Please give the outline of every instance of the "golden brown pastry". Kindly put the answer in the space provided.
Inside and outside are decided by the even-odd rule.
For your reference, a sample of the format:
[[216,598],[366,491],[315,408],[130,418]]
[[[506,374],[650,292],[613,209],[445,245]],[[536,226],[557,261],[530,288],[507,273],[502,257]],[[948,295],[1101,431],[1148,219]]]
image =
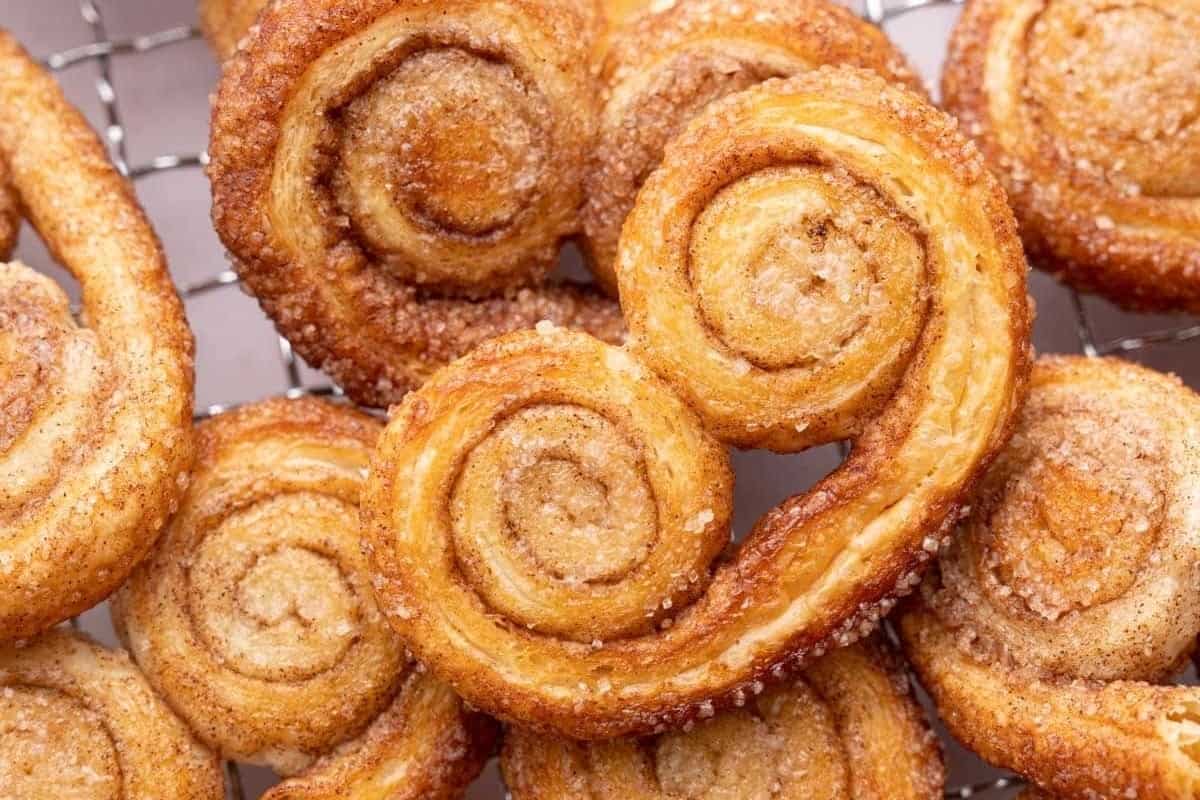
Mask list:
[[20,222],[20,212],[19,201],[11,184],[11,178],[7,164],[0,155],[0,261],[4,261],[9,258],[16,243]]
[[829,0],[750,0],[733,4],[723,0],[678,0],[643,16],[614,32],[603,72],[604,100],[599,137],[586,182],[587,203],[584,210],[585,250],[599,282],[615,293],[616,283],[613,269],[621,228],[647,175],[661,162],[665,146],[709,103],[770,78],[787,76],[828,64],[845,64],[873,69],[890,79],[918,88],[920,84],[901,56],[880,31]]
[[1173,378],[1122,361],[1058,357],[1040,360],[1033,373],[1031,394],[1012,442],[980,485],[971,513],[901,625],[906,649],[952,733],[992,763],[1017,771],[1062,800],[1194,798],[1200,790],[1200,689],[1156,684],[1183,667],[1200,626],[1200,442],[1200,397]]
[[[867,71],[825,69],[761,86],[712,105],[667,151],[626,224],[617,271],[634,339],[622,350],[548,324],[482,347],[438,373],[398,408],[380,440],[362,503],[365,533],[382,608],[421,661],[477,707],[526,726],[584,739],[648,733],[713,713],[763,690],[765,680],[869,632],[898,596],[916,585],[976,477],[1007,438],[1028,370],[1029,311],[1020,246],[1000,188],[949,119],[920,97]],[[730,441],[792,448],[853,437],[853,454],[834,474],[766,514],[729,559],[713,562],[729,538],[730,479],[726,457],[704,426]],[[701,311],[731,320],[723,336]]]
[[185,487],[191,457],[192,341],[158,243],[129,186],[108,163],[103,147],[48,74],[38,67],[10,36],[0,31],[0,161],[6,162],[22,210],[60,263],[78,280],[82,294],[81,324],[72,317],[66,293],[49,279],[18,263],[0,264],[0,642],[28,637],[99,602],[117,587],[149,549]]
[[269,0],[199,0],[199,18],[201,31],[219,60],[223,61],[233,55],[242,39],[246,36]]
[[63,630],[52,630],[23,645],[0,647],[0,795],[21,800],[60,800],[64,798],[100,798],[116,800],[222,800],[225,792],[218,758],[200,744],[152,689],[124,652],[107,650],[81,635]]
[[595,37],[595,20],[573,0],[455,0],[310,0],[269,6],[243,48],[228,62],[214,107],[211,175],[216,226],[246,283],[302,357],[329,373],[359,403],[386,405],[482,340],[548,319],[615,341],[623,334],[618,308],[588,287],[548,280],[563,238],[576,232],[585,160],[597,125],[596,90],[587,59]]
[[895,657],[879,642],[871,641],[832,652],[808,668],[793,684],[777,688],[686,729],[640,740],[628,739],[585,743],[513,729],[507,736],[500,765],[513,800],[665,800],[670,797],[702,800],[941,800],[945,774],[936,740],[910,692],[908,677]]
[[970,0],[953,36],[942,87],[946,103],[979,142],[991,166],[1004,181],[1034,263],[1078,289],[1099,292],[1121,305],[1141,310],[1183,310],[1200,314],[1200,69],[1200,2],[1189,0]]
[[[198,426],[199,456],[189,492],[155,552],[114,599],[114,619],[119,632],[153,684],[204,739],[227,758],[269,764],[285,776],[308,770],[275,790],[273,797],[450,797],[476,774],[489,749],[492,731],[437,682],[413,671],[403,646],[376,608],[361,555],[357,526],[357,498],[379,423],[358,412],[313,399],[267,401],[217,417]],[[386,794],[400,785],[416,794]]]

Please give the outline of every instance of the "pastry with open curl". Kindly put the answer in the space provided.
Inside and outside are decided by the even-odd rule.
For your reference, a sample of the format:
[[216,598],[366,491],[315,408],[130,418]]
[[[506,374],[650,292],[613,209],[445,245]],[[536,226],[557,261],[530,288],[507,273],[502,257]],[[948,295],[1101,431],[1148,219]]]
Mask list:
[[513,729],[506,738],[500,765],[513,800],[665,800],[671,798],[758,800],[941,800],[945,776],[937,742],[912,694],[907,674],[894,654],[881,642],[872,640],[830,653],[812,665],[790,685],[780,686],[685,729],[647,738],[585,743]]
[[358,543],[357,502],[370,448],[379,432],[378,422],[358,412],[314,399],[264,401],[198,425],[199,456],[190,489],[156,551],[113,599],[115,626],[150,680],[202,738],[227,758],[267,764],[290,778],[266,796],[279,800],[355,797],[454,798],[476,774],[490,751],[494,730],[488,721],[466,711],[450,690],[413,668],[403,647],[376,607]]
[[1200,790],[1200,689],[1163,684],[1186,663],[1200,628],[1200,451],[1200,398],[1174,378],[1120,361],[1057,357],[1040,360],[1034,370],[1030,395],[1014,437],[979,488],[971,513],[900,625],[907,652],[951,732],[986,759],[1021,774],[1059,798],[1194,798]]
[[[712,106],[670,147],[626,224],[617,276],[633,339],[624,350],[549,324],[486,344],[439,372],[396,409],[379,442],[361,508],[380,605],[422,662],[478,707],[518,724],[579,738],[651,733],[736,703],[793,667],[869,632],[898,596],[914,587],[978,474],[1007,439],[1029,367],[1029,313],[1021,248],[1001,190],[951,120],[915,94],[866,71],[842,68],[767,83]],[[852,438],[850,459],[824,480],[762,516],[735,554],[717,559],[728,544],[732,477],[720,441],[793,449]]]
[[486,339],[549,319],[614,342],[624,334],[618,307],[587,286],[550,279],[563,239],[576,232],[585,163],[597,125],[597,91],[588,58],[597,37],[596,13],[575,0],[304,0],[268,5],[226,68],[214,103],[210,169],[214,223],[244,282],[304,359],[329,373],[357,402],[386,406],[423,381],[432,371]]
[[224,800],[224,784],[217,756],[201,745],[154,691],[124,652],[108,650],[77,633],[54,629],[21,646],[0,646],[0,787],[4,797],[34,800],[83,797],[119,800]]
[[720,0],[680,0],[642,15],[612,32],[602,73],[604,103],[598,139],[587,178],[584,214],[585,250],[598,281],[611,292],[616,292],[614,265],[621,228],[647,175],[661,162],[665,145],[711,102],[774,77],[783,77],[827,65],[842,64],[872,69],[891,80],[919,89],[919,82],[897,50],[879,30],[829,0],[750,0],[733,4]]
[[1101,293],[1118,304],[1140,310],[1181,310],[1200,314],[1200,2],[1182,0],[969,0],[952,39],[942,86],[946,103],[979,142],[990,165],[1004,181],[1032,260],[1076,288]]
[[54,82],[7,33],[0,32],[0,157],[23,212],[59,262],[79,281],[83,306],[77,322],[63,288],[20,263],[0,263],[0,642],[28,637],[94,605],[115,590],[152,545],[184,489],[191,459],[192,339],[157,240],[126,181],[112,168],[98,139]]

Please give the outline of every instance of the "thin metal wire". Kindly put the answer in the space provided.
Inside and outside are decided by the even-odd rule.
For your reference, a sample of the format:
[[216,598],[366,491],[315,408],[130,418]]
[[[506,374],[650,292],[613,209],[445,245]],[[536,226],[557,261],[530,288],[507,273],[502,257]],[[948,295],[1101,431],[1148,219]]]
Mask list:
[[[145,35],[122,39],[109,39],[99,8],[93,0],[80,0],[81,15],[92,29],[94,42],[52,54],[43,61],[53,71],[88,62],[96,63],[98,70],[96,89],[102,103],[107,124],[105,136],[117,168],[134,180],[179,170],[201,168],[208,164],[207,153],[162,155],[130,168],[127,155],[126,130],[122,121],[118,96],[111,74],[111,57],[115,55],[135,55],[196,38],[199,32],[192,26],[180,26]],[[1200,324],[1118,338],[1098,345],[1083,300],[1074,290],[1070,295],[1075,315],[1075,327],[1081,351],[1088,356],[1136,352],[1155,345],[1178,344],[1200,340]],[[932,7],[961,4],[964,0],[864,0],[863,17],[879,27],[911,12]],[[334,385],[307,387],[303,385],[299,361],[289,342],[279,337],[278,347],[289,396],[313,395],[336,398],[344,398],[342,390]],[[965,800],[981,797],[1024,785],[1022,779],[1010,775],[992,780],[950,789],[945,792],[946,800]],[[236,271],[225,269],[205,279],[182,288],[181,295],[188,300],[240,284]],[[228,793],[231,800],[246,800],[239,767],[236,762],[226,762]],[[195,419],[200,420],[221,414],[233,408],[237,404],[213,404],[197,411]],[[849,449],[844,443],[841,448],[844,457]],[[78,617],[69,622],[79,628]]]

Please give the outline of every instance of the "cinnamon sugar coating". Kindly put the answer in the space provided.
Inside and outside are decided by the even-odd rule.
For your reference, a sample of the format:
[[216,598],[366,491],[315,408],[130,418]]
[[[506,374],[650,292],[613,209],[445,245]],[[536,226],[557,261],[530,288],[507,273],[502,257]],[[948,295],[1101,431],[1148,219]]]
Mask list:
[[667,798],[761,800],[934,800],[943,796],[944,772],[937,743],[910,691],[908,677],[897,659],[880,641],[872,640],[828,654],[791,682],[746,700],[742,705],[698,721],[695,726],[653,737],[584,743],[514,729],[507,737],[500,764],[513,800],[663,800]]
[[971,0],[953,35],[943,81],[944,102],[981,146],[990,166],[1003,179],[1033,262],[1075,288],[1100,293],[1116,303],[1135,310],[1177,310],[1200,313],[1200,2],[1167,0]]
[[66,797],[102,798],[106,800],[222,800],[225,796],[222,772],[216,755],[201,745],[154,691],[124,652],[105,649],[81,634],[54,629],[20,646],[0,646],[0,786],[5,796],[27,800],[55,800]]
[[214,104],[212,150],[213,221],[246,284],[302,357],[329,373],[359,403],[386,406],[420,383],[436,368],[491,337],[547,319],[616,341],[623,331],[618,308],[588,287],[549,280],[562,240],[576,231],[584,164],[596,125],[596,92],[588,55],[595,41],[597,16],[567,0],[439,3],[428,0],[307,0],[268,6],[226,69]]
[[73,318],[65,292],[51,280],[18,263],[0,264],[0,642],[29,637],[98,603],[115,589],[149,550],[184,489],[191,457],[192,340],[157,240],[126,181],[112,167],[99,140],[49,76],[8,35],[0,32],[0,155],[24,213],[60,263],[78,280],[83,295],[80,320]]
[[682,0],[657,5],[611,32],[602,74],[603,108],[597,142],[587,175],[584,213],[584,247],[597,280],[614,294],[617,286],[613,269],[621,228],[645,179],[661,162],[665,146],[710,103],[771,78],[784,77],[828,65],[842,64],[872,69],[886,77],[919,90],[920,84],[904,59],[880,31],[830,0],[753,0],[734,4],[717,0]]
[[276,800],[354,796],[452,798],[478,773],[494,739],[494,727],[464,709],[455,694],[410,666],[405,650],[376,607],[356,535],[358,491],[379,425],[366,415],[314,399],[267,401],[233,411],[198,426],[199,456],[188,495],[155,552],[114,599],[114,624],[153,684],[203,739],[226,757],[268,764],[291,778],[265,795]]
[[1200,629],[1200,604],[1194,591],[1200,571],[1200,398],[1176,379],[1121,361],[1059,357],[1042,359],[1035,367],[1029,398],[1012,441],[978,488],[970,514],[901,624],[905,647],[952,733],[990,761],[1023,774],[1055,796],[1065,798],[1191,798],[1200,790],[1200,695],[1194,687],[1160,685],[1183,667]]

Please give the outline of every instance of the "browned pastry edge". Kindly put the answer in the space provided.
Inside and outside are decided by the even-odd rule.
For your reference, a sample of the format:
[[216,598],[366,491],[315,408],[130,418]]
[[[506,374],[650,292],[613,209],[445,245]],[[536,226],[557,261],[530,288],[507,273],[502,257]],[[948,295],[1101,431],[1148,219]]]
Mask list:
[[[280,240],[267,207],[276,170],[276,151],[283,140],[281,128],[297,86],[310,77],[310,64],[348,37],[409,7],[426,12],[433,7],[428,0],[367,0],[300,0],[266,8],[239,52],[227,62],[214,105],[209,175],[213,186],[213,221],[246,285],[305,360],[330,374],[357,402],[378,407],[394,403],[436,369],[486,338],[534,325],[542,319],[587,330],[611,342],[625,335],[617,305],[589,287],[569,282],[538,283],[535,276],[501,290],[463,295],[423,288],[389,274],[363,247],[360,230],[345,230],[346,214],[328,214],[329,230],[317,233],[329,251],[293,253]],[[572,46],[585,53],[590,19],[562,1],[555,10],[538,7],[542,22],[561,34],[580,37]],[[547,241],[526,255],[535,272],[552,267],[557,248]],[[522,239],[545,238],[556,223],[548,220],[534,233],[533,216],[523,215]],[[544,190],[548,203],[576,182],[568,174],[545,177],[558,188]],[[576,135],[576,118],[592,113],[577,101],[569,111],[573,122],[562,124]],[[504,13],[534,8],[530,0],[508,0]],[[567,64],[553,71],[554,81],[573,81]],[[563,142],[553,155],[556,163],[572,153]],[[428,52],[454,55],[454,47],[429,47]],[[589,85],[592,78],[585,68],[573,77]],[[579,154],[579,186],[569,190],[581,192],[583,153]],[[456,234],[436,241],[452,243],[466,240]]]
[[[96,604],[114,590],[145,555],[186,487],[186,472],[192,458],[193,341],[159,243],[129,184],[112,166],[99,139],[54,81],[10,35],[0,30],[0,151],[23,211],[56,260],[79,281],[82,297],[81,325],[72,316],[64,293],[48,279],[19,264],[0,265],[0,279],[13,293],[3,310],[13,322],[3,335],[16,337],[16,374],[4,377],[4,414],[0,414],[0,468],[17,469],[15,476],[33,484],[0,487],[6,577],[0,592],[0,641],[27,637]],[[27,392],[17,378],[31,379]]]
[[16,243],[20,222],[20,213],[19,200],[10,183],[11,178],[8,167],[4,159],[0,157],[0,261],[6,261],[11,255]]
[[248,32],[262,10],[271,0],[199,0],[198,12],[201,31],[220,61],[226,60],[236,51],[240,41]]
[[[1115,209],[1148,227],[1171,227],[1174,213],[1153,197],[1126,197],[1105,180],[1085,173],[1060,159],[1049,144],[1039,144],[1038,163],[1032,165],[1000,144],[994,126],[1012,121],[993,120],[984,83],[990,35],[1012,0],[969,0],[953,32],[942,80],[943,104],[962,121],[964,130],[977,141],[989,164],[1005,184],[1031,262],[1076,289],[1100,294],[1117,304],[1134,311],[1183,311],[1200,314],[1200,213],[1189,211],[1186,227],[1161,234],[1122,231],[1109,212]],[[1141,111],[1133,107],[1128,113],[1135,116]]]

